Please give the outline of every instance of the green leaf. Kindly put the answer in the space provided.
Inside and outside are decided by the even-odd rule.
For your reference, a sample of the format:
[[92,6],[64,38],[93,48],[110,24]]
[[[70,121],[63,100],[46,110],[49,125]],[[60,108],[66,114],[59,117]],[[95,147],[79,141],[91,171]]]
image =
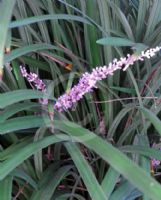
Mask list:
[[75,144],[71,142],[70,143],[66,143],[65,145],[68,151],[72,158],[72,159],[76,166],[80,174],[80,175],[84,182],[90,195],[92,200],[96,200],[100,199],[103,200],[107,200],[107,198],[101,187],[98,183],[96,178],[95,177],[91,168],[87,162],[84,158],[82,154],[76,144]]
[[0,107],[1,109],[5,108],[5,107],[17,102],[26,100],[33,99],[46,98],[53,99],[55,98],[49,97],[47,95],[40,91],[29,89],[25,89],[23,90],[15,90],[13,91],[0,94]]
[[25,180],[27,183],[31,185],[34,189],[38,189],[37,184],[33,178],[29,176],[26,172],[22,170],[17,168],[18,169],[16,169],[10,174],[13,176],[19,179]]
[[134,51],[134,54],[138,56],[142,53],[141,52],[146,50],[149,46],[146,45],[142,43],[135,43],[137,44],[133,45],[131,49],[135,50]]
[[12,157],[11,157],[3,162],[0,163],[0,180],[4,179],[7,175],[11,172],[25,160],[32,155],[39,151],[39,150],[44,148],[48,146],[49,145],[59,142],[65,141],[69,141],[70,138],[67,136],[63,134],[58,134],[60,135],[49,136],[40,140],[37,142],[30,143],[29,145],[23,147],[17,151],[14,151],[14,148],[13,151]]
[[0,28],[1,26],[0,31],[0,70],[3,66],[3,62],[4,52],[5,44],[6,42],[9,23],[12,15],[12,11],[14,7],[15,1],[16,0],[2,0],[4,1],[0,1]]
[[124,182],[120,185],[119,186],[110,197],[109,200],[114,200],[118,199],[123,200],[127,200],[131,199],[128,197],[136,190],[137,193],[136,192],[137,196],[136,197],[142,196],[142,195],[139,191],[138,192],[133,185],[132,185],[127,181]]
[[155,0],[151,6],[151,7],[148,18],[147,24],[147,28],[145,33],[144,34],[144,41],[149,39],[148,37],[152,36],[151,35],[155,30],[158,23],[159,17],[160,17],[160,13],[161,5],[160,0]]
[[12,105],[8,106],[4,111],[0,112],[0,123],[1,123],[6,120],[6,119],[19,112],[22,111],[28,110],[32,108],[32,109],[35,108],[39,108],[40,110],[40,105],[37,103],[30,102],[26,102],[24,103],[19,103]]
[[115,187],[120,175],[118,172],[111,167],[110,167],[107,172],[101,184],[102,188],[105,193],[107,197],[107,199],[109,198],[111,194]]
[[16,58],[20,57],[21,56],[25,55],[29,53],[38,51],[39,50],[51,49],[54,50],[59,50],[61,49],[53,45],[44,43],[40,43],[42,44],[33,44],[17,48],[13,50],[12,50],[10,54],[5,55],[4,63],[5,61],[5,63],[10,62]]
[[15,131],[25,129],[41,127],[45,126],[49,126],[51,122],[50,119],[51,118],[40,116],[28,116],[24,117],[19,117],[11,119],[8,120],[2,123],[0,123],[0,135],[12,132],[13,131]]
[[15,144],[10,145],[9,147],[5,149],[0,151],[0,161],[3,161],[11,157],[12,157],[12,153],[14,153],[14,151],[18,151],[19,150],[23,147],[29,144],[32,140],[31,138],[29,138],[25,139],[19,140],[19,142]]
[[11,200],[12,198],[12,176],[7,176],[5,179],[0,181],[0,196],[1,200]]
[[152,148],[144,146],[136,145],[125,145],[127,146],[123,146],[119,148],[122,151],[128,153],[136,154],[140,154],[150,158],[154,158],[158,160],[161,160],[161,151],[157,149]]
[[144,30],[145,26],[145,20],[147,11],[149,7],[149,4],[150,2],[146,0],[141,0],[143,1],[137,1],[139,2],[138,13],[137,18],[136,33],[136,39],[137,41],[141,40],[141,37],[145,29]]
[[110,88],[115,90],[118,91],[125,93],[136,95],[136,93],[135,89],[122,87],[112,86]]
[[118,46],[133,46],[135,43],[132,41],[124,38],[116,37],[105,37],[107,38],[103,38],[96,41],[96,43],[103,45]]
[[26,64],[35,68],[38,68],[48,72],[50,71],[49,67],[49,63],[38,60],[33,58],[29,56],[22,56],[22,59]]
[[49,15],[43,15],[31,17],[25,18],[27,19],[23,19],[11,22],[9,26],[9,28],[15,28],[20,27],[22,26],[31,24],[43,21],[50,20],[71,20],[80,22],[88,24],[89,24],[91,23],[87,20],[85,18],[74,15],[62,14],[53,14]]
[[34,191],[30,199],[31,200],[38,200],[42,199],[46,200],[50,200],[56,189],[56,188],[58,185],[63,179],[67,174],[69,170],[74,166],[70,165],[66,165],[68,166],[64,166],[57,170],[54,170],[53,167],[51,167],[48,169],[48,173],[44,173],[44,175],[40,181],[39,186],[40,186],[39,189]]
[[151,122],[160,135],[161,135],[161,122],[159,118],[151,111],[145,108],[146,107],[141,107],[140,109],[143,113],[146,118]]
[[[136,187],[145,194],[149,197],[153,199],[159,199],[161,195],[161,187],[159,183],[152,178],[141,168],[137,165],[125,155],[116,148],[111,145],[111,144],[99,137],[95,134],[83,128],[78,125],[71,122],[66,121],[55,121],[54,126],[55,124],[55,128],[57,128],[62,131],[68,133],[73,139],[78,141],[82,143],[91,150],[98,154],[98,155],[112,166],[115,170],[121,174],[127,179]],[[145,177],[141,179],[140,177]]]

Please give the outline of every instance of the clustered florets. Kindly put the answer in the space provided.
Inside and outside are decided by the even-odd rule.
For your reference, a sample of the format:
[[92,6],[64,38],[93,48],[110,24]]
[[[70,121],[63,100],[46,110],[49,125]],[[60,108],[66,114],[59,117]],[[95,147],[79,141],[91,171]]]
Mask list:
[[[46,92],[46,86],[42,80],[40,79],[39,78],[37,74],[30,72],[29,74],[24,66],[20,66],[20,68],[22,76],[26,78],[29,83],[33,85],[36,89],[43,91],[41,92]],[[48,101],[47,99],[40,99],[40,101],[39,99],[40,103],[45,105],[49,102]]]
[[155,167],[159,166],[161,162],[159,161],[161,160],[153,159],[151,161],[152,166]]
[[161,47],[155,47],[157,48],[152,48],[146,51],[142,51],[140,55],[138,56],[134,54],[132,55],[128,54],[127,57],[122,58],[121,56],[120,60],[114,59],[112,63],[108,63],[110,64],[108,66],[98,67],[94,68],[91,73],[84,73],[80,79],[77,85],[76,85],[67,93],[63,95],[58,98],[56,104],[55,102],[54,108],[60,112],[63,112],[61,111],[66,110],[73,107],[77,101],[79,101],[83,96],[85,94],[93,90],[93,88],[96,88],[96,82],[106,78],[109,75],[113,75],[114,71],[118,70],[119,69],[123,69],[124,72],[129,66],[135,64],[133,63],[139,60],[143,61],[145,57],[146,58],[149,58],[148,59],[154,56],[161,48]]
[[40,79],[39,78],[37,74],[35,73],[31,73],[33,72],[28,73],[25,67],[21,66],[20,65],[20,69],[23,77],[25,77],[28,81],[28,82],[33,84],[36,88],[44,92],[46,91],[46,86],[42,80]]

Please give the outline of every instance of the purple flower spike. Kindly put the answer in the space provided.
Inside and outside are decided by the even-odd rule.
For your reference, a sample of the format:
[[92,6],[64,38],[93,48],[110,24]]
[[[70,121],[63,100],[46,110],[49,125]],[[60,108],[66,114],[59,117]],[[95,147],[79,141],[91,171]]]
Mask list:
[[76,85],[67,93],[63,95],[58,98],[56,104],[55,102],[54,109],[55,109],[60,112],[63,112],[61,111],[66,110],[73,107],[77,101],[78,101],[87,93],[92,91],[96,86],[97,81],[103,80],[104,79],[109,75],[113,75],[114,71],[124,68],[123,69],[124,72],[129,66],[135,64],[133,63],[139,60],[143,61],[145,57],[146,58],[149,58],[148,59],[154,56],[155,56],[156,53],[161,50],[161,47],[155,47],[157,48],[152,48],[146,51],[142,51],[140,55],[141,56],[138,56],[134,54],[132,55],[128,54],[127,57],[121,58],[119,59],[121,60],[114,59],[112,63],[108,63],[110,64],[108,66],[98,67],[94,68],[91,73],[84,73],[80,79],[77,85]]
[[[43,92],[47,91],[46,90],[46,86],[42,80],[40,79],[39,78],[37,74],[33,73],[29,72],[31,73],[28,73],[25,67],[20,66],[20,69],[23,77],[25,77],[29,83],[33,84],[35,88],[42,91]],[[41,104],[46,105],[48,104],[48,100],[46,99],[40,99],[39,101]]]

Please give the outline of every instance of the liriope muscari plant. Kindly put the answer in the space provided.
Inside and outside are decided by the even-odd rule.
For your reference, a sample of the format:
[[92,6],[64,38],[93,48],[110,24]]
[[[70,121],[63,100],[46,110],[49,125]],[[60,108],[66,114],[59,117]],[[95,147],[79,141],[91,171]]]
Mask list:
[[[92,92],[94,88],[97,88],[96,84],[98,83],[96,82],[106,78],[110,75],[113,75],[115,71],[120,69],[121,70],[126,71],[130,65],[132,65],[137,61],[144,61],[145,58],[149,59],[154,56],[161,50],[161,47],[157,46],[156,48],[151,48],[145,51],[142,51],[140,55],[137,56],[128,54],[127,55],[126,57],[122,57],[118,60],[119,59],[114,59],[112,62],[107,65],[103,66],[97,66],[97,67],[93,69],[91,73],[87,72],[83,73],[77,84],[72,87],[71,90],[59,97],[53,106],[55,107],[53,108],[59,112],[62,112],[67,110],[71,108],[81,99],[82,99],[85,94],[89,92]],[[30,83],[31,87],[40,90],[45,93],[47,92],[46,86],[45,84],[39,77],[36,73],[32,73],[32,72],[28,73],[25,66],[20,66],[20,68],[23,78],[24,76],[29,83]],[[160,161],[156,159],[152,158],[151,157],[151,161],[150,161],[152,169],[156,169],[160,164]],[[40,102],[40,103],[45,105],[49,104],[47,99],[42,99],[38,101]]]

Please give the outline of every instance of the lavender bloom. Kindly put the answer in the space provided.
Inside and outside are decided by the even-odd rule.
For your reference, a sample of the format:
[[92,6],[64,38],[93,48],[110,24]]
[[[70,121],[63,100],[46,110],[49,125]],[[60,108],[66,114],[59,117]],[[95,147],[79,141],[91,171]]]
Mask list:
[[[28,73],[25,67],[20,66],[20,69],[23,77],[25,77],[29,83],[33,84],[33,86],[39,90],[41,90],[43,92],[47,91],[46,90],[46,86],[41,79],[39,79],[38,75],[34,73]],[[40,103],[45,105],[48,104],[48,100],[46,99],[40,99],[39,101]]]
[[109,75],[113,75],[114,71],[124,68],[123,69],[124,72],[129,66],[135,64],[133,63],[139,60],[143,61],[145,57],[146,58],[149,58],[148,59],[154,56],[155,56],[156,52],[160,51],[161,49],[161,47],[155,47],[157,48],[152,48],[146,51],[142,51],[139,57],[134,54],[132,55],[128,54],[127,57],[121,58],[119,59],[121,60],[114,59],[112,63],[108,63],[110,64],[107,66],[103,66],[97,67],[94,69],[93,69],[91,73],[84,73],[80,79],[77,85],[76,85],[67,93],[63,95],[58,98],[56,104],[55,102],[54,109],[55,109],[60,112],[63,112],[61,111],[66,110],[73,107],[77,101],[78,101],[87,93],[92,91],[92,89],[96,88],[96,82],[104,79]]
[[[156,159],[151,159],[151,165],[154,167],[156,167],[160,165],[161,161]],[[152,146],[153,148],[157,148],[157,144],[155,142]],[[158,149],[161,150],[161,148]]]
[[155,167],[159,166],[161,162],[159,160],[153,159],[151,161],[152,166]]
[[28,74],[25,67],[20,66],[21,73],[23,77],[27,78],[28,76]]

